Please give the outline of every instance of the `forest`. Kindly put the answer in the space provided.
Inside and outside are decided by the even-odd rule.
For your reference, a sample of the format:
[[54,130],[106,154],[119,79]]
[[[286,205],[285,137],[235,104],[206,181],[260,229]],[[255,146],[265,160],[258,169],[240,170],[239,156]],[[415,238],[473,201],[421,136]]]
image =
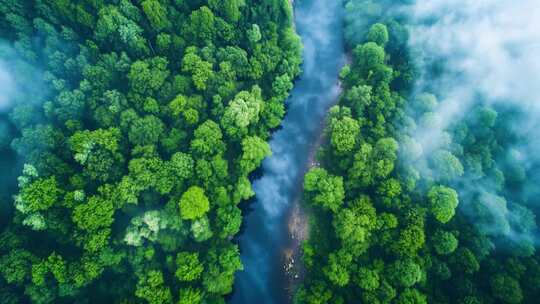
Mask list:
[[303,260],[308,270],[307,278],[295,297],[295,303],[391,303],[402,304],[445,303],[475,304],[484,303],[536,303],[540,293],[540,256],[536,250],[536,215],[540,210],[537,203],[537,159],[528,159],[516,148],[527,146],[530,138],[515,126],[528,119],[522,107],[506,103],[492,104],[482,99],[460,118],[442,126],[438,97],[432,92],[448,67],[434,58],[426,63],[431,83],[421,88],[414,83],[422,76],[422,69],[409,42],[411,38],[407,26],[410,18],[402,14],[390,15],[386,13],[393,2],[362,0],[351,0],[346,3],[347,16],[345,31],[353,62],[343,68],[340,76],[344,90],[338,104],[329,110],[325,134],[327,142],[318,153],[320,164],[306,174],[304,181],[305,206],[311,211],[311,237],[303,244]]
[[[243,224],[256,195],[251,183],[263,173],[260,164],[272,154],[270,142],[286,117],[288,97],[302,71],[303,42],[295,27],[294,0],[0,0],[0,303],[75,303],[226,304],[235,290],[235,274],[244,271],[238,237],[246,228]],[[536,136],[540,112],[534,92],[540,72],[511,83],[502,74],[514,77],[540,67],[532,63],[528,69],[485,54],[500,43],[513,56],[533,56],[517,39],[483,41],[471,26],[470,30],[480,50],[456,48],[466,39],[452,38],[461,23],[477,18],[470,5],[442,6],[419,0],[343,0],[346,64],[339,73],[340,97],[327,112],[317,159],[302,178],[301,208],[308,218],[309,236],[301,243],[301,264],[305,273],[292,291],[292,304],[428,304],[535,304],[540,296],[540,258],[538,237],[540,145]],[[497,9],[517,15],[516,11],[493,6],[491,0],[478,4],[497,22]],[[490,67],[500,63],[504,69],[471,68],[483,60],[465,56],[479,51]],[[452,10],[457,18],[444,18]]]
[[2,191],[3,227],[0,239],[0,298],[2,303],[224,303],[224,296],[232,291],[234,273],[242,268],[238,247],[232,240],[239,231],[242,220],[239,204],[253,196],[249,176],[270,152],[267,142],[271,130],[278,127],[285,112],[284,103],[294,79],[300,72],[301,44],[292,27],[292,12],[288,1],[200,0],[79,0],[28,1],[0,0],[0,57],[12,76],[14,93],[3,88],[0,140],[3,168],[17,173],[9,178],[11,186]]

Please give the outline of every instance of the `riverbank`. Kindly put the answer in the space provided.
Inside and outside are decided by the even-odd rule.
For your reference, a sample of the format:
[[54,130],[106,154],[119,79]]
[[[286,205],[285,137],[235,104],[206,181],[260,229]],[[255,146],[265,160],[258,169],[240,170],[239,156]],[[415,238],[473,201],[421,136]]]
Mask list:
[[[301,177],[297,196],[293,203],[287,220],[288,240],[289,245],[283,251],[282,255],[283,263],[282,267],[286,278],[286,284],[285,288],[291,302],[298,287],[304,279],[306,274],[306,270],[302,262],[303,248],[302,250],[303,243],[309,236],[309,211],[302,205],[303,187],[303,179]],[[302,175],[303,176],[311,169],[319,165],[316,157],[319,150],[326,140],[325,131],[327,124],[326,116],[321,122],[318,129],[318,134],[317,138],[310,147],[307,159],[307,165]],[[341,83],[339,81],[334,88],[337,98],[335,98],[326,110],[337,104],[341,95],[342,91]]]

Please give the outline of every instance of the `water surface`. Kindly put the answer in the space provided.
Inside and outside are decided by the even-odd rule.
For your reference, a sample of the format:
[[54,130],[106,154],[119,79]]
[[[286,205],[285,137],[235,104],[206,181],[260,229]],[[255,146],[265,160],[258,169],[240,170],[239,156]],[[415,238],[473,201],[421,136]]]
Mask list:
[[329,106],[335,102],[339,93],[338,74],[345,61],[343,39],[343,9],[342,2],[338,0],[295,0],[295,26],[304,46],[304,56],[303,73],[296,83],[288,102],[288,111],[280,130],[276,132],[270,142],[273,154],[263,162],[262,177],[254,182],[255,199],[244,219],[244,228],[239,240],[244,271],[237,273],[234,290],[230,303],[239,304],[252,303],[263,304],[286,303],[288,297],[284,282],[282,252],[288,244],[287,228],[286,223],[290,208],[299,191],[303,173],[308,164],[308,156],[313,144],[319,136],[321,123]]

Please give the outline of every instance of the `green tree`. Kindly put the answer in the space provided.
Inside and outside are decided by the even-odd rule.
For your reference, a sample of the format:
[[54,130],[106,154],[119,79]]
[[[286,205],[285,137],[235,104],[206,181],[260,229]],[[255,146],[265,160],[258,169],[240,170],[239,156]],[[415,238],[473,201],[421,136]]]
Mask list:
[[113,45],[126,46],[126,49],[134,50],[134,53],[140,55],[148,53],[147,41],[142,34],[143,30],[137,23],[123,15],[116,6],[108,5],[99,10],[99,17],[95,29],[95,36],[98,42],[103,44],[112,43]]
[[356,281],[358,286],[364,290],[367,291],[373,291],[379,288],[380,284],[380,280],[379,276],[377,272],[371,269],[364,267],[360,267],[357,272],[355,278],[355,282]]
[[434,215],[437,220],[442,223],[446,223],[451,220],[455,213],[455,209],[457,208],[458,204],[458,195],[456,191],[450,188],[443,186],[433,186],[429,191],[427,196],[431,207],[431,211]]
[[356,256],[359,255],[368,248],[371,231],[375,229],[377,224],[376,211],[368,196],[363,196],[351,203],[351,208],[341,208],[335,215],[333,219],[333,225],[337,237],[341,240],[344,247],[350,251],[350,253]]
[[262,37],[259,26],[257,24],[253,24],[251,28],[247,31],[247,35],[248,39],[252,44],[256,44],[258,42],[262,39]]
[[116,128],[111,128],[106,130],[100,129],[92,131],[87,130],[83,131],[79,131],[72,135],[69,140],[71,150],[74,154],[73,157],[77,162],[85,167],[85,172],[90,178],[105,181],[115,177],[115,167],[123,162],[123,157],[120,153],[119,149],[120,147],[119,143],[121,136],[120,130]]
[[258,167],[264,158],[271,155],[270,145],[255,135],[242,139],[242,155],[240,161],[240,165],[241,169],[244,174],[249,174]]
[[135,145],[147,145],[156,144],[163,135],[165,127],[161,120],[153,115],[149,115],[139,119],[135,120],[131,126],[128,136],[131,143]]
[[345,195],[343,187],[343,181],[342,177],[332,176],[325,169],[319,168],[313,168],[305,175],[304,184],[304,188],[314,204],[330,210],[333,212],[337,212],[339,208],[343,203]]
[[328,264],[322,268],[323,271],[327,278],[334,284],[342,287],[348,284],[350,279],[349,271],[351,264],[352,260],[352,256],[345,251],[341,250],[334,253],[330,253],[328,257]]
[[367,35],[367,39],[369,42],[373,42],[380,46],[385,46],[389,39],[388,29],[387,29],[386,25],[379,23],[374,23],[369,30]]
[[221,238],[225,239],[235,235],[239,232],[242,222],[242,216],[241,211],[238,207],[230,205],[229,206],[219,207],[217,210],[216,226],[220,228],[216,229],[217,230]]
[[210,7],[214,12],[223,16],[226,20],[230,22],[235,23],[239,20],[241,15],[240,12],[240,8],[245,2],[241,0],[209,0],[208,2]]
[[239,270],[243,269],[239,254],[238,246],[230,244],[225,246],[211,249],[208,254],[207,261],[208,267],[203,274],[203,285],[207,291],[213,294],[223,295],[228,293],[232,290],[232,286],[234,281],[234,273]]
[[400,287],[411,287],[417,283],[422,279],[422,270],[420,266],[410,259],[401,259],[396,261],[388,267],[387,273],[388,277],[395,286]]
[[165,28],[170,26],[170,22],[167,17],[167,13],[166,8],[161,5],[159,1],[153,0],[146,0],[142,2],[142,8],[146,16],[150,22],[155,31],[159,31]]
[[192,12],[186,25],[183,30],[183,31],[187,36],[189,40],[195,42],[199,44],[204,44],[212,41],[216,34],[216,24],[215,17],[212,11],[206,6],[202,6],[199,9]]
[[431,160],[431,163],[434,174],[434,177],[438,180],[445,182],[451,182],[462,176],[464,173],[464,169],[460,161],[453,154],[448,151],[440,150],[435,152]]
[[258,122],[260,113],[263,107],[263,103],[261,95],[261,89],[258,87],[253,87],[251,92],[245,91],[239,92],[229,104],[225,110],[221,123],[227,134],[233,137],[237,137],[245,135],[247,132],[247,127]]
[[32,268],[32,264],[37,262],[37,258],[33,256],[30,252],[25,250],[18,249],[10,252],[0,257],[0,273],[7,283],[20,285],[24,283],[24,281],[30,279]]
[[193,237],[196,242],[203,242],[209,239],[213,236],[213,231],[211,230],[210,223],[208,219],[208,217],[204,216],[202,217],[197,219],[192,222],[191,226],[191,230]]
[[183,219],[190,220],[194,220],[198,218],[202,217],[209,211],[210,207],[209,201],[205,194],[204,189],[197,186],[191,186],[182,196],[179,202],[180,214]]
[[143,94],[150,94],[154,93],[161,88],[170,73],[168,69],[167,70],[168,63],[167,59],[162,57],[155,57],[150,59],[136,61],[132,64],[127,76],[128,78],[130,87],[134,93]]
[[349,176],[351,179],[351,187],[364,187],[372,185],[377,180],[387,178],[394,169],[397,158],[398,143],[393,138],[382,138],[377,141],[374,148],[372,145],[366,143],[361,145],[358,151],[354,155],[353,165],[349,170]]
[[95,232],[100,228],[105,228],[110,227],[114,220],[113,216],[115,211],[112,202],[106,199],[104,199],[98,196],[91,196],[86,203],[76,206],[73,210],[72,218],[74,223],[80,228],[91,233]]
[[180,290],[179,295],[179,299],[178,304],[198,304],[202,303],[202,298],[203,298],[201,290],[195,288],[187,287],[189,288],[184,288]]
[[494,276],[490,279],[490,284],[494,297],[500,300],[504,303],[515,304],[523,302],[523,293],[520,285],[518,281],[514,278],[508,275],[499,273]]
[[151,304],[155,304],[162,303],[160,304],[172,303],[172,294],[170,290],[163,284],[165,284],[162,271],[156,270],[150,270],[142,275],[137,283],[137,287],[135,293],[136,296],[147,301]]
[[199,256],[197,252],[192,253],[188,252],[178,252],[176,259],[176,264],[177,266],[175,274],[177,278],[181,281],[190,281],[197,280],[200,276],[204,269],[203,265],[199,260]]
[[426,296],[420,292],[416,289],[407,288],[401,293],[399,295],[395,302],[397,304],[427,304],[428,302]]
[[219,153],[223,152],[225,149],[225,145],[222,140],[223,136],[222,132],[218,124],[211,120],[207,120],[196,129],[194,133],[194,138],[191,143],[191,149],[193,154],[197,156],[212,156]]
[[440,255],[446,255],[450,254],[455,251],[458,245],[458,241],[455,236],[451,233],[446,231],[441,230],[437,230],[433,236],[433,244],[436,252]]
[[182,71],[190,73],[194,84],[197,89],[202,91],[207,89],[207,83],[214,75],[212,63],[205,61],[200,57],[196,53],[196,48],[188,48],[183,58],[182,63]]
[[54,176],[44,179],[38,179],[22,188],[19,196],[21,204],[16,205],[17,209],[23,213],[27,213],[46,210],[54,205],[59,203],[60,195],[64,192],[59,188]]
[[372,93],[372,87],[365,85],[357,85],[359,86],[354,86],[344,93],[344,100],[347,104],[359,118],[364,116],[364,111],[371,105]]
[[349,117],[343,117],[342,119],[336,120],[331,121],[330,126],[331,130],[331,142],[334,147],[338,153],[346,153],[352,151],[356,144],[358,136],[359,136],[360,128],[358,121]]
[[451,255],[450,260],[452,266],[452,270],[468,274],[472,274],[478,272],[480,268],[480,265],[475,255],[470,249],[466,248],[460,247]]

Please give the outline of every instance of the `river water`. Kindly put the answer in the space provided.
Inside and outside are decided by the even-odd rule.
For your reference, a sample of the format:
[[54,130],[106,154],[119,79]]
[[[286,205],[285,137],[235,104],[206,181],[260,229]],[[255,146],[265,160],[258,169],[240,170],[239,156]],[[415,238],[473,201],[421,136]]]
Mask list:
[[229,303],[238,304],[254,303],[261,304],[287,303],[289,300],[283,266],[283,252],[290,243],[287,226],[288,216],[293,203],[301,193],[301,186],[303,175],[308,165],[309,155],[319,137],[327,109],[336,102],[339,94],[338,74],[345,61],[343,34],[343,3],[338,0],[296,0],[294,5],[296,30],[301,37],[304,48],[303,73],[297,81],[287,102],[288,110],[280,130],[274,133],[270,143],[273,154],[263,162],[262,177],[252,183],[256,196],[245,215],[243,231],[238,239],[245,271],[237,272],[234,292]]

